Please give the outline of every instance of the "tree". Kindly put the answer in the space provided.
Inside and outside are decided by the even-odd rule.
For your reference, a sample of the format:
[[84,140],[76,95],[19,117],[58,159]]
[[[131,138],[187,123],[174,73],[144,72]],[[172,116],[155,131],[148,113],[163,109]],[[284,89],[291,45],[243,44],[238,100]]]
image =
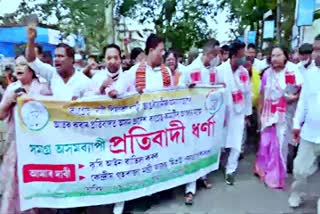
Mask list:
[[[71,33],[78,34],[80,30],[82,34],[87,40],[87,45],[95,50],[101,50],[103,46],[107,43],[106,40],[108,31],[105,25],[105,18],[104,14],[106,5],[111,2],[108,0],[89,0],[91,1],[79,0],[76,1],[72,0],[47,0],[47,4],[34,4],[37,0],[23,0],[14,14],[9,14],[0,18],[0,21],[4,24],[16,24],[21,23],[22,17],[27,14],[37,14],[40,20],[40,23],[63,32],[67,34]],[[50,22],[50,19],[57,19],[56,23]]]
[[[231,10],[228,18],[229,22],[234,22],[235,19],[238,23],[238,27],[236,30],[237,34],[243,35],[245,26],[250,26],[251,30],[257,30],[257,43],[259,39],[262,42],[262,36],[260,33],[263,27],[263,16],[268,10],[272,10],[274,15],[276,14],[277,2],[277,0],[272,0],[268,1],[264,0],[221,0],[219,4],[219,8],[223,8],[227,7]],[[291,40],[292,32],[292,28],[294,23],[296,0],[281,0],[281,11],[283,19],[281,24],[281,28],[284,33],[282,40],[289,44]],[[276,20],[276,15],[275,15],[273,20]],[[278,40],[273,42],[279,42]]]
[[[151,0],[147,1],[143,0],[127,0],[123,1],[107,0],[47,0],[47,4],[35,4],[36,0],[23,0],[15,13],[4,17],[0,17],[1,23],[19,23],[23,15],[27,14],[36,13],[39,17],[42,24],[49,25],[64,32],[77,34],[79,30],[86,37],[88,46],[95,50],[101,50],[104,45],[108,42],[107,38],[110,33],[110,29],[113,28],[112,22],[110,26],[106,26],[106,7],[111,4],[116,6],[116,10],[119,10],[119,15],[131,17],[137,19],[142,23],[153,22],[156,26],[156,31],[167,39],[168,44],[172,43],[172,47],[182,52],[189,50],[193,46],[198,46],[203,40],[214,36],[214,32],[209,29],[208,16],[213,20],[215,15],[215,8],[213,4],[205,0]],[[57,19],[57,23],[49,23],[53,16]]]
[[189,50],[193,46],[199,47],[204,40],[215,36],[215,32],[210,30],[208,20],[210,18],[214,20],[216,13],[216,6],[208,1],[200,0],[193,0],[195,1],[187,0],[182,1],[176,0],[152,0],[148,1],[136,0],[127,0],[122,6],[120,10],[122,14],[140,20],[141,23],[150,22],[155,23],[157,33],[163,36],[172,47],[173,48],[183,53]]

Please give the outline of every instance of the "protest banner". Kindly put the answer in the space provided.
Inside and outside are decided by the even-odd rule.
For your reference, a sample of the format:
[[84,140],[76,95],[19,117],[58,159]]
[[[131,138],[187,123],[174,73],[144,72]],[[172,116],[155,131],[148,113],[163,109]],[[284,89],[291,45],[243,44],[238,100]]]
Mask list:
[[40,98],[36,99],[24,97],[18,100],[18,106],[15,113],[18,160],[18,169],[20,196],[22,210],[38,207],[55,208],[65,208],[108,204],[135,199],[191,182],[218,168],[224,116],[224,88],[213,87],[209,88],[181,89],[147,93],[114,100],[103,100],[95,99],[83,101],[74,101],[66,102]]

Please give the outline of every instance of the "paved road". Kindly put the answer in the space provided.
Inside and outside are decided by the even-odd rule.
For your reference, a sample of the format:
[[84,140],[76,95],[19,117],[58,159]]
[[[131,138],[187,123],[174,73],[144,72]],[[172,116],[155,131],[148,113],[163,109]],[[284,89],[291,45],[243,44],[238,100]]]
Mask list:
[[[273,190],[268,188],[255,177],[252,174],[254,155],[250,154],[241,161],[235,184],[234,186],[227,186],[224,182],[223,176],[221,171],[215,172],[210,175],[210,180],[214,182],[214,188],[209,190],[201,189],[198,191],[193,206],[185,206],[183,197],[184,189],[183,187],[176,188],[170,196],[163,196],[161,200],[154,204],[149,209],[146,199],[137,200],[127,203],[127,208],[134,213],[167,214],[316,214],[316,207],[317,199],[320,195],[320,173],[318,173],[310,179],[310,184],[307,190],[308,195],[304,204],[301,208],[294,210],[289,207],[287,202],[288,196],[288,190]],[[100,208],[91,209],[90,214],[107,213],[106,210],[110,211],[110,208]],[[292,180],[291,175],[288,179],[288,185]]]

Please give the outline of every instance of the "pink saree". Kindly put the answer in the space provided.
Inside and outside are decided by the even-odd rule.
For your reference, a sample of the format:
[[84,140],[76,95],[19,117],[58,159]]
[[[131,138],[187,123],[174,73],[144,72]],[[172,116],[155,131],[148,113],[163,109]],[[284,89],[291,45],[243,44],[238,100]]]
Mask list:
[[[2,194],[2,200],[0,204],[0,213],[13,214],[34,214],[39,213],[39,209],[32,209],[27,211],[21,212],[20,209],[19,190],[18,186],[17,163],[17,157],[15,137],[15,129],[14,124],[13,109],[11,109],[8,116],[7,120],[8,126],[7,136],[8,148],[4,156],[3,162],[0,168],[0,183],[1,185],[0,194]],[[34,80],[29,90],[29,95],[48,95],[51,93],[49,88],[46,84],[42,84],[35,80]],[[4,94],[2,102],[4,102],[7,98],[7,92],[11,90],[15,90],[19,86],[19,82],[15,82],[8,86]]]
[[261,132],[259,148],[256,158],[254,172],[259,176],[261,181],[265,183],[268,187],[276,189],[281,189],[285,188],[285,183],[287,175],[286,172],[286,168],[282,157],[280,143],[277,134],[277,130],[275,125],[270,127],[266,128]]
[[284,90],[286,83],[278,83],[284,80],[284,76],[279,76],[287,73],[282,70],[283,74],[276,74],[271,68],[264,73],[261,85],[261,89],[264,93],[264,100],[261,118],[261,123],[262,129],[260,136],[260,143],[256,158],[254,169],[254,173],[259,176],[260,180],[265,183],[269,187],[275,189],[284,189],[285,187],[287,174],[285,160],[286,159],[285,154],[286,147],[284,139],[286,124],[285,114],[287,105],[284,96]]

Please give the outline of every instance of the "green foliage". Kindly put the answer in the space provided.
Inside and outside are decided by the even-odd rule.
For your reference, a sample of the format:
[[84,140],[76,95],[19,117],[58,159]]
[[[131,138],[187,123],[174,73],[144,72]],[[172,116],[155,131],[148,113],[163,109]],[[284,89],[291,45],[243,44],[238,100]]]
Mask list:
[[195,1],[187,0],[182,1],[176,0],[157,0],[141,1],[127,0],[121,7],[122,14],[139,20],[141,23],[150,22],[155,23],[157,33],[161,35],[171,44],[173,48],[183,53],[189,50],[193,46],[199,46],[206,39],[214,36],[216,34],[209,29],[209,24],[206,18],[210,17],[213,19],[216,13],[216,9],[213,4],[203,0],[193,0]]
[[17,10],[14,14],[8,14],[0,18],[0,21],[4,24],[21,24],[21,19],[24,15],[33,13],[37,14],[40,20],[41,24],[49,25],[48,21],[50,17],[56,17],[58,20],[58,24],[54,25],[50,24],[50,27],[66,33],[76,33],[80,30],[87,40],[87,45],[91,48],[100,50],[102,46],[106,45],[107,32],[105,24],[105,16],[104,14],[106,5],[111,2],[107,0],[92,0],[88,1],[84,0],[47,0],[47,4],[37,4],[32,7],[27,3],[35,3],[37,0],[22,0]]
[[[155,23],[157,33],[166,38],[172,45],[172,47],[182,52],[189,50],[193,46],[199,46],[203,40],[215,35],[208,27],[207,17],[215,18],[216,9],[213,4],[205,0],[147,0],[124,0],[120,8],[120,15],[127,16],[137,19],[142,23],[151,22]],[[86,38],[87,45],[92,49],[99,50],[106,44],[108,35],[108,30],[106,26],[105,9],[107,5],[114,4],[114,0],[47,0],[47,4],[38,4],[31,7],[29,3],[35,4],[36,0],[22,0],[17,11],[13,14],[9,14],[0,18],[3,24],[10,24],[20,23],[23,16],[27,14],[37,13],[42,24],[48,24],[49,17],[55,17],[59,20],[57,25],[51,26],[64,32],[71,33],[76,33],[80,30]]]
[[[274,15],[276,13],[277,5],[277,0],[268,0],[270,1],[262,0],[221,0],[219,4],[219,8],[223,8],[228,7],[230,10],[230,14],[228,17],[228,22],[234,22],[236,19],[239,24],[236,33],[243,34],[245,26],[250,26],[252,30],[257,30],[259,36],[261,41],[262,34],[261,36],[258,31],[262,30],[262,26],[259,21],[263,21],[263,16],[267,11],[272,10]],[[291,39],[292,32],[292,28],[294,24],[295,10],[296,0],[281,0],[281,13],[284,18],[284,22],[281,24],[281,28],[284,32],[284,37],[281,39],[289,44]],[[274,20],[276,20],[276,14],[274,16]]]

